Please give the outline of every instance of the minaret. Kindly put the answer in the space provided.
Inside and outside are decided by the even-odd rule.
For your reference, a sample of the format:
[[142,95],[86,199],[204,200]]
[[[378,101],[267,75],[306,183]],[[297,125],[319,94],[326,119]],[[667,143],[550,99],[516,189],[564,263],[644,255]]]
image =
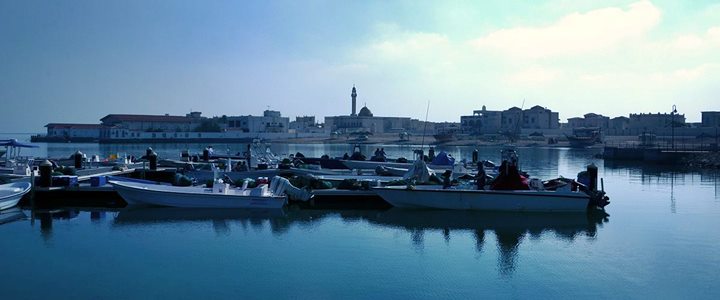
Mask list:
[[351,91],[352,107],[352,111],[351,116],[357,116],[356,111],[356,102],[357,94],[355,86],[353,84],[352,93]]

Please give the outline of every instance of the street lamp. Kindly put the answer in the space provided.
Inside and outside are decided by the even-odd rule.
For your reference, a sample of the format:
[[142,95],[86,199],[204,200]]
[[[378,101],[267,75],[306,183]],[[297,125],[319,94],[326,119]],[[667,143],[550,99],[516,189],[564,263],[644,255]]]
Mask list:
[[674,138],[674,129],[675,125],[674,120],[674,116],[677,112],[676,108],[676,104],[672,106],[671,117],[671,146],[673,150],[675,149]]

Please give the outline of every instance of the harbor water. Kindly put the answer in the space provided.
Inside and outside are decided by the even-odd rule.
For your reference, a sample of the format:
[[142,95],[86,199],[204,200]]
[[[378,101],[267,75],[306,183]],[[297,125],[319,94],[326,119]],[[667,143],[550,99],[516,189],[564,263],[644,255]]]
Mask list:
[[[14,210],[1,213],[0,288],[4,299],[35,299],[53,297],[80,299],[144,298],[384,299],[571,298],[672,298],[717,299],[720,267],[720,174],[716,171],[691,170],[635,164],[611,164],[595,157],[602,149],[532,148],[518,148],[521,168],[537,178],[574,177],[590,163],[596,163],[611,201],[604,214],[537,214],[420,210],[303,210],[293,208],[261,211],[156,208],[109,210],[60,209],[47,211]],[[44,144],[24,154],[64,158],[77,150],[103,156],[118,152],[140,156],[148,145]],[[271,149],[279,155],[300,152],[308,156],[342,156],[352,145],[324,145],[274,144]],[[176,158],[185,148],[199,153],[205,145],[150,145],[164,158]],[[411,157],[416,146],[363,145],[366,155],[382,146],[389,157]],[[435,147],[436,152],[447,151],[457,158],[470,158],[474,147]],[[480,147],[480,159],[499,160],[500,147]],[[245,144],[213,145],[217,153],[245,151]]]

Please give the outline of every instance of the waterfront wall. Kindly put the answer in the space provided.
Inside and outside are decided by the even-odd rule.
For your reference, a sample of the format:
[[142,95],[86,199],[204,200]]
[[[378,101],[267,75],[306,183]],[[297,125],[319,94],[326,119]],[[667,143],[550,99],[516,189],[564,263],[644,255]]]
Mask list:
[[43,136],[34,136],[30,139],[34,142],[88,142],[111,143],[190,143],[210,142],[242,143],[251,141],[255,139],[277,141],[302,138],[321,138],[330,137],[325,133],[251,133],[232,131],[226,132],[136,132],[131,136],[103,138],[96,138],[90,139],[86,138],[80,139],[71,139]]

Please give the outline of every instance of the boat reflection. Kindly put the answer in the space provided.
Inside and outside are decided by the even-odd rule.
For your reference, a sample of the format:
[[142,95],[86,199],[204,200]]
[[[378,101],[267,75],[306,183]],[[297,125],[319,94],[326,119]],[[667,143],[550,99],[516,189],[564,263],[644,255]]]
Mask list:
[[23,211],[19,208],[18,207],[15,207],[7,209],[3,210],[0,210],[0,225],[7,224],[16,221],[24,219],[27,217]]
[[493,233],[496,238],[499,255],[498,260],[498,269],[501,274],[513,274],[519,246],[525,238],[538,239],[545,233],[554,233],[554,238],[571,242],[581,236],[594,238],[598,231],[598,227],[609,221],[606,212],[594,211],[587,213],[527,213],[433,210],[405,210],[401,209],[377,210],[287,210],[264,209],[258,210],[236,209],[194,209],[153,207],[151,208],[135,208],[121,210],[114,219],[113,226],[137,226],[168,223],[199,222],[210,222],[216,234],[223,235],[230,234],[231,222],[238,222],[244,229],[249,227],[261,231],[269,229],[273,235],[285,235],[292,227],[310,227],[319,225],[326,218],[339,218],[344,222],[364,222],[381,227],[395,228],[408,231],[414,248],[424,249],[424,236],[427,231],[441,231],[449,244],[453,233],[471,231],[475,240],[475,250],[481,254],[486,243],[486,234]]
[[229,221],[239,221],[245,227],[253,227],[259,229],[263,229],[265,221],[269,221],[272,233],[282,233],[286,228],[284,220],[286,214],[283,209],[247,209],[205,208],[185,208],[163,207],[138,207],[136,208],[129,208],[119,211],[114,220],[113,226],[123,226],[144,225],[156,223],[169,223],[198,222],[207,221],[211,222],[216,233],[226,235],[230,233]]
[[435,210],[413,210],[391,209],[368,219],[371,223],[403,229],[410,232],[410,237],[415,247],[422,249],[424,241],[424,231],[442,230],[445,241],[449,242],[453,231],[470,231],[474,234],[476,251],[482,254],[485,241],[486,231],[492,231],[496,237],[499,252],[498,265],[501,274],[511,274],[514,270],[518,248],[525,237],[529,235],[531,239],[539,239],[543,233],[550,232],[554,233],[557,238],[572,242],[579,236],[595,238],[599,226],[609,221],[609,215],[603,211],[591,211],[587,213],[529,213]]

